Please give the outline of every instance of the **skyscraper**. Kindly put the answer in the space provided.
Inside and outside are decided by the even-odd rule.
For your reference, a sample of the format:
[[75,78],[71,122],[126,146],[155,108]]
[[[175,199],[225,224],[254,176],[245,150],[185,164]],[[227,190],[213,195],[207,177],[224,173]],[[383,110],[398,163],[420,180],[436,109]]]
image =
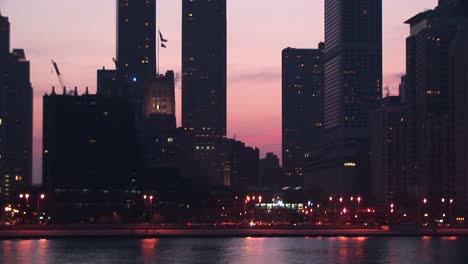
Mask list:
[[226,106],[227,50],[227,33],[226,0],[183,0],[182,23],[182,126],[196,134],[226,137]]
[[133,125],[134,121],[133,107],[127,102],[119,98],[94,95],[86,93],[80,96],[75,89],[75,95],[58,94],[52,93],[43,97],[44,106],[43,111],[43,186],[48,194],[48,211],[56,221],[81,221],[91,216],[95,217],[114,214],[122,215],[133,207],[129,201],[136,199],[131,193],[141,181],[138,175],[138,158],[136,133]]
[[450,110],[450,126],[452,131],[450,137],[453,141],[453,149],[454,185],[453,198],[456,200],[457,216],[468,216],[468,113],[468,81],[467,77],[468,71],[468,29],[464,28],[458,32],[450,47],[449,60],[450,79],[449,80],[450,85],[449,96],[451,105]]
[[296,49],[288,48],[283,50],[282,55],[282,135],[283,167],[287,176],[303,176],[303,169],[306,153],[312,150],[318,143],[320,139],[323,123],[323,93],[324,83],[323,60],[324,44],[320,43],[318,49]]
[[7,55],[10,51],[10,24],[7,17],[2,17],[0,12],[0,58],[2,58],[2,59],[7,56]]
[[369,165],[368,130],[369,112],[378,107],[382,96],[382,0],[325,0],[325,107],[325,136],[322,141],[323,150],[319,157],[315,159],[309,169],[310,183],[327,192],[347,193],[368,191]]
[[407,108],[406,150],[404,170],[412,195],[418,197],[427,196],[438,197],[452,194],[454,185],[453,160],[450,156],[451,139],[448,135],[448,116],[449,110],[452,106],[449,97],[449,80],[451,76],[449,64],[449,52],[451,44],[458,30],[467,20],[467,16],[461,13],[458,5],[457,1],[441,1],[441,5],[434,9],[417,14],[406,22],[410,27],[410,36],[406,39],[407,61],[407,80],[405,92]]
[[10,54],[9,45],[9,29],[10,25],[7,17],[0,16],[0,198],[1,202],[15,202],[15,198],[12,195],[24,188],[30,187],[32,183],[32,109],[33,105],[32,90],[30,79],[30,63],[26,59],[24,50],[20,49],[15,49]]
[[124,98],[133,104],[135,108],[136,122],[140,122],[145,118],[147,109],[146,106],[148,90],[157,82],[157,71],[156,66],[157,62],[156,45],[156,0],[117,0],[117,58],[115,61],[116,70],[110,70],[104,69],[98,71],[97,85],[98,95],[116,96]]
[[384,204],[392,202],[396,202],[396,198],[402,198],[405,190],[405,181],[402,179],[400,171],[401,163],[400,150],[402,138],[402,132],[404,118],[399,96],[387,96],[382,101],[382,106],[371,112],[369,129],[370,133],[370,146],[371,160],[370,164],[371,176],[370,180],[371,184],[372,197],[376,203]]
[[156,0],[117,0],[117,67],[122,77],[137,80],[156,74]]

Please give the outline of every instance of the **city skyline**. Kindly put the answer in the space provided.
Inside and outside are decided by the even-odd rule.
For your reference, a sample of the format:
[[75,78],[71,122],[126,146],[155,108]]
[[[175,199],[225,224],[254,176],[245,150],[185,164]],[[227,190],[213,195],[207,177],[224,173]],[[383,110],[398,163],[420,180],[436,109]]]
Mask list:
[[[262,154],[271,151],[281,153],[281,50],[286,47],[303,48],[314,48],[316,43],[323,40],[323,1],[295,0],[296,5],[285,9],[284,1],[268,1],[268,6],[262,5],[265,1],[250,3],[246,1],[228,2],[228,136],[234,135],[251,145],[260,147]],[[43,1],[39,4],[29,0],[15,1],[3,0],[5,6],[2,10],[3,15],[10,17],[12,25],[12,48],[26,48],[32,68],[32,82],[34,89],[34,125],[35,181],[37,183],[40,175],[39,159],[41,151],[42,109],[40,101],[43,94],[49,91],[51,86],[59,86],[55,75],[51,73],[52,67],[49,60],[54,59],[58,62],[70,88],[77,85],[83,93],[85,86],[90,86],[90,91],[95,92],[96,82],[95,69],[104,65],[108,68],[113,68],[112,57],[115,57],[115,1],[103,1],[93,5],[93,10],[86,10],[90,5],[83,1],[75,4],[49,0]],[[405,41],[408,31],[403,22],[416,13],[434,6],[436,1],[419,1],[415,3],[405,3],[406,7],[403,11],[399,9],[403,1],[384,2],[384,85],[396,89],[405,69]],[[167,0],[158,0],[158,25],[165,36],[169,40],[168,49],[161,52],[161,71],[173,69],[180,75],[181,37],[181,3]],[[263,8],[268,8],[263,23],[247,24],[260,21],[256,15]],[[180,89],[177,89],[177,116],[180,121]],[[308,10],[315,10],[319,16],[307,19]],[[271,98],[258,103],[258,99],[263,94],[270,94]],[[64,21],[59,25],[69,25],[68,31],[65,26],[57,26],[57,20]],[[32,20],[41,22],[32,24]],[[264,120],[270,120],[265,125]]]

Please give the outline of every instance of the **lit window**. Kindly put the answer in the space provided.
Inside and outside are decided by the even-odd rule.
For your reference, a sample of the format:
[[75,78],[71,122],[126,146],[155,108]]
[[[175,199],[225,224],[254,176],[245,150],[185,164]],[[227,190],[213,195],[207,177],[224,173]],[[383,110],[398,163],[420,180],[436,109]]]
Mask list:
[[344,166],[347,167],[355,167],[358,165],[356,163],[352,162],[348,162],[344,163]]

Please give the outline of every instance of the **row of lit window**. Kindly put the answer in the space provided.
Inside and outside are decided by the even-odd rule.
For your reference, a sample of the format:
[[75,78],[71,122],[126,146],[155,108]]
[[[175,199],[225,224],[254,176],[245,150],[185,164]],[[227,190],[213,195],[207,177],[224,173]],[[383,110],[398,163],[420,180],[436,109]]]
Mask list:
[[216,148],[213,146],[205,146],[207,147],[203,146],[196,146],[195,149],[198,150],[206,150],[204,149],[209,150],[213,150]]

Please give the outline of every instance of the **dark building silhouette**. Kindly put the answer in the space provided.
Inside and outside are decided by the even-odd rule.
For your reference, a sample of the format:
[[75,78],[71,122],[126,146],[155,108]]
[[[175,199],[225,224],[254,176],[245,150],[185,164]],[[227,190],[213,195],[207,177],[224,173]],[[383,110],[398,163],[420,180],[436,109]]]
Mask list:
[[310,151],[319,143],[324,121],[323,112],[323,97],[324,81],[323,60],[324,44],[320,43],[318,49],[296,49],[288,48],[283,50],[282,55],[282,138],[283,166],[287,177],[290,176],[303,176],[303,172],[306,153]]
[[0,15],[0,203],[14,203],[17,199],[16,193],[32,185],[32,129],[33,121],[32,110],[33,104],[32,89],[30,81],[30,63],[26,58],[24,50],[20,49],[14,49],[10,52],[9,19]]
[[146,116],[143,124],[142,135],[143,141],[141,145],[146,154],[147,166],[151,168],[177,168],[178,164],[176,144],[177,133],[176,128],[175,103],[175,93],[174,72],[169,71],[164,75],[160,75],[150,82],[146,90],[145,100]]
[[49,195],[50,212],[57,221],[81,220],[87,216],[122,214],[132,207],[130,200],[138,184],[137,171],[139,166],[136,132],[134,126],[134,116],[133,107],[126,102],[118,98],[106,97],[86,93],[80,96],[75,89],[75,93],[68,95],[57,95],[54,90],[50,95],[44,95],[43,124],[43,186]]
[[226,0],[182,0],[182,9],[182,126],[195,134],[226,137],[226,122],[227,50],[227,33]]
[[8,17],[3,17],[0,13],[0,55],[3,61],[4,58],[7,57],[10,52],[10,25]]
[[466,16],[459,13],[460,9],[452,7],[449,3],[440,1],[442,5],[433,10],[429,10],[419,14],[405,22],[410,25],[410,35],[407,39],[407,64],[405,98],[406,98],[407,118],[405,163],[402,168],[409,185],[408,189],[411,195],[415,197],[427,196],[438,200],[442,196],[453,196],[455,182],[453,168],[453,160],[450,156],[451,140],[449,136],[448,114],[451,107],[449,100],[449,81],[451,73],[449,67],[449,50],[452,42],[459,28],[466,20]]
[[146,114],[147,90],[158,81],[156,65],[157,64],[156,43],[156,0],[117,0],[117,57],[115,61],[116,69],[112,70],[106,69],[98,70],[97,89],[99,95],[114,96],[121,97],[135,105],[136,122],[140,122],[145,119]]
[[322,151],[311,156],[306,175],[306,184],[308,188],[320,190],[329,193],[360,193],[369,191],[369,138],[368,131],[369,113],[380,105],[382,94],[382,0],[325,0],[325,97],[324,107],[325,119],[325,136],[322,140]]
[[194,136],[184,130],[184,133],[180,135],[177,139],[185,158],[183,162],[182,174],[184,178],[191,179],[192,183],[197,186],[207,186],[214,189],[223,189],[237,191],[245,191],[250,187],[257,187],[259,184],[259,149],[246,146],[243,142],[234,139],[222,138],[209,138],[204,140]]
[[454,208],[457,208],[457,215],[462,216],[468,216],[468,88],[468,33],[468,22],[456,35],[451,45],[449,53],[449,88],[450,112],[449,116],[450,120],[450,124],[449,128],[451,129],[450,138],[452,140],[453,152],[451,159],[453,163],[449,164],[454,167],[454,188],[453,192],[456,203]]
[[149,76],[153,76],[156,72],[156,0],[117,0],[117,69],[123,78],[135,78],[138,80]]
[[279,189],[285,180],[283,176],[284,176],[284,172],[280,165],[279,157],[272,153],[267,153],[265,157],[260,160],[260,170],[259,174],[260,180],[260,187],[266,187],[274,189]]
[[370,132],[370,145],[371,161],[370,165],[371,173],[371,192],[373,199],[376,203],[385,205],[396,201],[395,199],[405,193],[405,184],[404,180],[401,176],[400,170],[401,162],[401,152],[400,150],[403,132],[402,131],[404,119],[403,110],[398,96],[388,96],[383,99],[381,107],[371,112],[369,132]]

